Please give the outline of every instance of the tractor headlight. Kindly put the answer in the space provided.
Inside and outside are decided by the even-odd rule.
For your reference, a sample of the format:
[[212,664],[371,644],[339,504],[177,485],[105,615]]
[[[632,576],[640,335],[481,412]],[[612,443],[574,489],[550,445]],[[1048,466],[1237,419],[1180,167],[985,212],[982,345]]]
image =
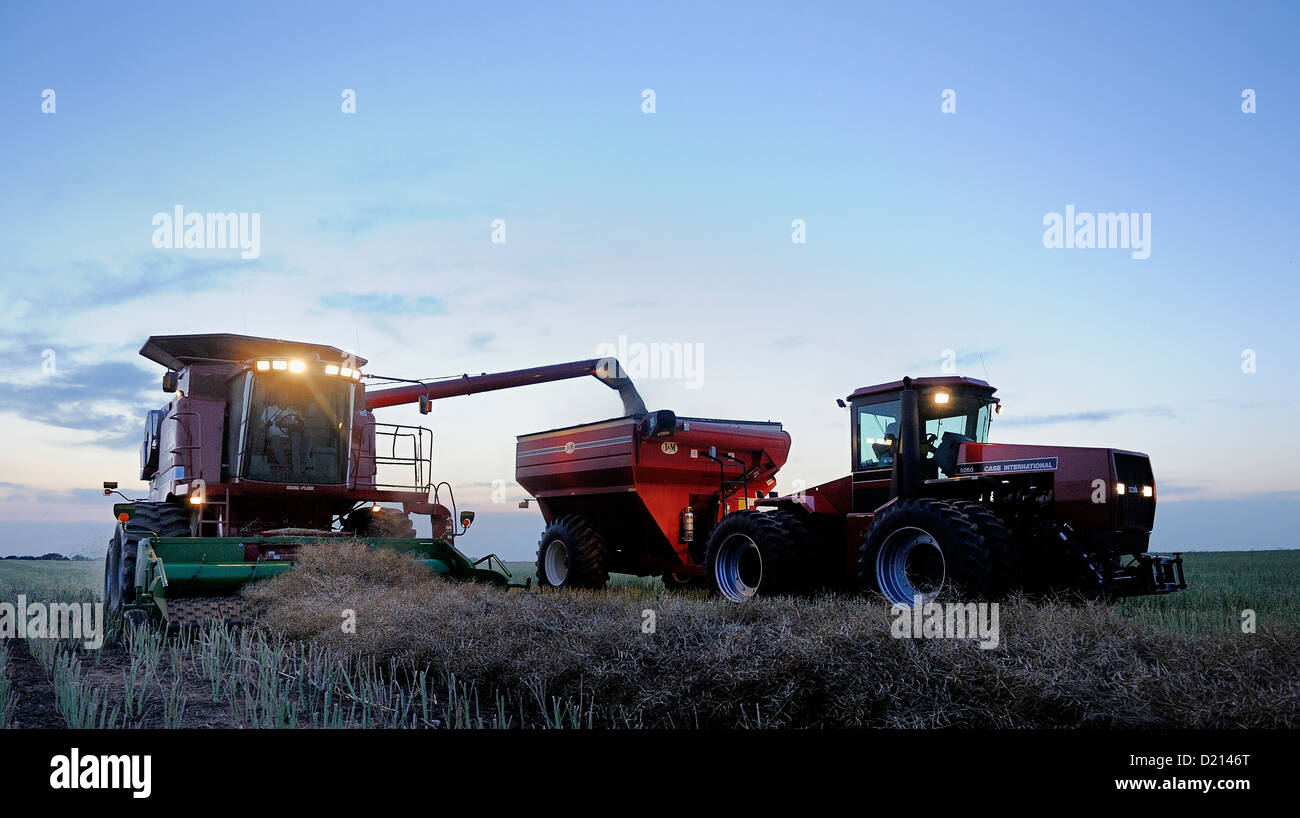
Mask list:
[[349,367],[345,366],[340,369],[339,374],[343,377],[352,377],[353,370]]
[[1125,494],[1126,490],[1126,485],[1122,482],[1117,482],[1115,485],[1116,494],[1121,496]]
[[266,371],[270,370],[271,366],[271,362],[267,360],[258,360],[256,363],[256,369],[259,371]]
[[939,404],[947,404],[949,401],[949,394],[945,392],[938,392],[934,394],[934,403]]
[[362,374],[359,370],[354,369],[351,376],[353,380],[359,380]]
[[272,370],[283,371],[288,369],[288,362],[283,360],[276,360],[271,362]]
[[301,373],[305,371],[306,367],[305,363],[300,360],[294,360],[289,363],[289,371],[296,373]]
[[324,370],[326,375],[338,375],[341,368],[337,365],[331,364],[326,365]]
[[1154,490],[1153,486],[1147,485],[1142,486],[1142,496],[1149,498],[1154,496]]

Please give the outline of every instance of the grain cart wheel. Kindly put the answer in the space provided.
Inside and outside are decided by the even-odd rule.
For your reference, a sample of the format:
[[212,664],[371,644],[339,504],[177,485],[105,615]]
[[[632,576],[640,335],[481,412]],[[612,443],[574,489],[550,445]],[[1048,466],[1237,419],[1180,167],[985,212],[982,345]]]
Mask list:
[[801,591],[803,571],[798,561],[808,555],[799,554],[806,533],[798,519],[793,514],[783,511],[763,512],[747,510],[732,513],[721,521],[710,536],[706,560],[711,586],[721,595],[731,601],[744,602],[759,594]]
[[111,610],[118,610],[135,600],[135,575],[139,540],[148,536],[171,537],[185,537],[190,535],[190,522],[188,510],[163,502],[141,502],[135,504],[135,512],[127,522],[118,526],[116,535],[117,565],[116,571],[117,593]]
[[979,528],[983,544],[989,555],[989,582],[987,593],[990,598],[1001,598],[1023,586],[1023,560],[1020,545],[1010,529],[994,511],[984,504],[973,501],[953,501],[953,505],[965,513]]
[[539,542],[536,567],[539,584],[547,586],[598,589],[604,587],[608,580],[607,564],[609,549],[601,535],[579,515],[565,515],[555,519],[544,531]]
[[911,607],[918,595],[924,604],[933,601],[964,600],[985,595],[989,586],[989,558],[977,524],[953,503],[927,498],[900,501],[880,514],[873,523],[860,553],[859,576],[864,588],[879,590],[891,603]]

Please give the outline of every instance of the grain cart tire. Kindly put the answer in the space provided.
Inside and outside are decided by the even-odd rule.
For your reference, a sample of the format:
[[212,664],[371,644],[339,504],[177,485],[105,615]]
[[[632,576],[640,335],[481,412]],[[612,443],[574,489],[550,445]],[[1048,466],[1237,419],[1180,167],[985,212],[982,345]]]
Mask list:
[[119,554],[116,573],[117,585],[116,611],[135,600],[135,575],[139,540],[146,536],[173,537],[186,537],[190,535],[190,521],[188,511],[172,504],[163,502],[140,502],[135,504],[135,511],[127,522],[118,526],[116,537],[117,549]]
[[804,572],[800,565],[800,549],[807,533],[800,520],[787,511],[762,512],[751,510],[733,512],[721,521],[710,536],[706,559],[707,575],[714,591],[730,601],[745,602],[759,594],[763,595],[801,590]]
[[1000,598],[1022,588],[1024,575],[1023,560],[1020,544],[1006,523],[988,506],[974,501],[955,501],[951,503],[964,512],[977,526],[983,539],[983,544],[989,555],[989,583],[987,591],[988,598]]
[[596,589],[603,588],[608,581],[607,565],[609,549],[603,537],[579,515],[564,515],[553,520],[544,531],[539,542],[536,565],[538,581],[542,586]]
[[859,579],[865,589],[879,591],[890,603],[911,607],[917,595],[924,601],[963,601],[984,596],[989,588],[989,558],[977,524],[953,503],[927,498],[915,498],[896,503],[877,516],[860,551]]

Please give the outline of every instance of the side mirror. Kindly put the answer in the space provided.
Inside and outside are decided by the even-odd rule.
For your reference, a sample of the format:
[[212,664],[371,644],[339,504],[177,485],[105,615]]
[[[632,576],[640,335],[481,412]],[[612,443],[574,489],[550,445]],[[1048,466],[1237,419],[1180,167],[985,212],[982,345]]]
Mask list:
[[163,374],[162,381],[162,390],[166,393],[173,393],[177,391],[179,382],[179,373],[172,371],[168,371]]

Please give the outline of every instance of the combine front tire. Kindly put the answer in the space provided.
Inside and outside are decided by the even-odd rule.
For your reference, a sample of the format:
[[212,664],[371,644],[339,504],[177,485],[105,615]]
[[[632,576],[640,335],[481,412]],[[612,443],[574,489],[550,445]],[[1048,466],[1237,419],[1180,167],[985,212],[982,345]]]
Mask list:
[[544,531],[540,540],[537,555],[536,568],[539,584],[544,586],[598,589],[604,587],[608,580],[607,564],[609,549],[601,535],[579,515],[565,515],[555,519]]
[[891,603],[911,607],[919,596],[922,602],[965,600],[986,595],[989,587],[989,558],[978,525],[953,503],[927,498],[900,501],[880,514],[873,523],[860,553],[860,579],[865,588],[879,590]]
[[119,525],[110,544],[105,567],[105,588],[106,602],[110,611],[118,611],[135,600],[135,577],[139,541],[144,537],[183,537],[191,535],[189,511],[172,504],[163,502],[140,502],[135,504],[135,511],[127,522]]
[[710,536],[706,562],[712,587],[726,599],[737,602],[747,601],[756,595],[800,591],[804,589],[802,560],[807,560],[809,555],[798,553],[807,545],[808,533],[802,520],[787,511],[762,512],[747,510],[733,513],[722,520]]

